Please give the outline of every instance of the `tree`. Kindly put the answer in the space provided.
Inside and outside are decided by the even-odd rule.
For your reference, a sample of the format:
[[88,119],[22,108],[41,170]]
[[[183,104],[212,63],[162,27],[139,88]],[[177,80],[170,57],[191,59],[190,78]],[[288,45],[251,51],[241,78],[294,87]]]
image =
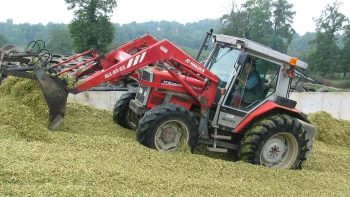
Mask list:
[[246,22],[248,28],[246,32],[246,37],[255,41],[266,45],[270,45],[271,41],[271,36],[273,32],[272,27],[271,17],[272,17],[271,9],[272,9],[270,0],[248,0],[244,5],[246,8],[248,13],[247,18],[247,24]]
[[314,20],[316,23],[316,31],[328,34],[332,39],[335,37],[335,33],[339,31],[344,30],[346,25],[345,24],[348,20],[345,15],[339,12],[339,8],[342,4],[342,2],[334,1],[336,2],[330,3],[332,4],[327,4],[326,8],[322,12],[320,17]]
[[312,32],[307,32],[307,33],[301,36],[297,34],[295,34],[290,44],[289,45],[287,53],[288,54],[297,58],[305,60],[306,55],[307,57],[308,52],[310,49],[310,42],[315,39],[316,35],[316,33]]
[[327,73],[334,72],[337,70],[337,63],[339,51],[338,47],[335,42],[330,35],[324,33],[318,32],[317,32],[315,40],[311,41],[312,48],[310,49],[310,53],[308,58],[309,62],[312,66],[310,67],[313,72],[320,73],[324,78]]
[[337,39],[335,34],[345,28],[345,24],[347,20],[343,14],[338,11],[338,7],[342,4],[336,1],[336,2],[327,5],[325,9],[322,12],[320,17],[314,20],[316,23],[316,28],[317,32],[315,40],[311,41],[312,48],[309,56],[309,60],[312,66],[311,67],[312,70],[320,73],[324,77],[327,73],[336,71],[339,60],[339,48],[336,43],[337,43]]
[[291,26],[295,14],[292,10],[293,5],[288,3],[286,0],[277,0],[272,2],[269,0],[249,0],[241,5],[237,3],[233,2],[232,8],[229,14],[224,14],[221,18],[222,25],[221,32],[225,34],[230,35],[247,38],[260,43],[264,44],[282,52],[286,52],[295,32]]
[[73,51],[72,40],[69,32],[66,26],[64,27],[53,28],[49,34],[50,35],[46,46],[48,50],[53,53],[57,53],[67,55],[71,55]]
[[249,0],[240,6],[237,3],[233,2],[232,8],[229,14],[225,14],[220,19],[223,25],[221,29],[221,32],[228,35],[243,37],[250,39],[263,44],[269,44],[271,39],[272,32],[271,11],[271,2],[268,0]]
[[350,72],[350,38],[350,24],[347,28],[346,35],[344,39],[344,47],[341,51],[340,56],[340,65],[341,71],[342,71],[344,75],[343,74],[343,79],[345,79],[348,72]]
[[272,42],[272,48],[274,49],[285,53],[287,50],[292,40],[295,33],[295,31],[292,27],[293,20],[295,13],[292,9],[293,5],[288,3],[286,0],[278,0],[272,3],[273,7],[273,28],[274,34]]
[[1,47],[5,44],[6,44],[7,41],[6,40],[5,36],[1,34],[0,35],[0,47]]
[[69,29],[73,40],[73,44],[75,48],[76,52],[81,52],[92,48],[100,52],[105,52],[108,45],[112,42],[114,34],[114,30],[113,26],[110,21],[110,16],[113,12],[113,8],[117,6],[116,0],[65,0],[69,5],[68,9],[75,9],[74,14],[75,15],[73,21],[69,25]]

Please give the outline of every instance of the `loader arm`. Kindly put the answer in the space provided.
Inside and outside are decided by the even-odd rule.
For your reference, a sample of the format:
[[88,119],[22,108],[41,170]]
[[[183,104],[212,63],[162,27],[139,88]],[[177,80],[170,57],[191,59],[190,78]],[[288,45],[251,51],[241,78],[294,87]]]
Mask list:
[[[105,69],[95,72],[95,73],[78,85],[69,91],[73,93],[79,93],[109,81],[113,82],[117,82],[124,78],[147,66],[161,63],[164,67],[188,92],[191,95],[200,102],[202,106],[211,107],[215,97],[212,93],[217,91],[219,80],[216,76],[194,59],[178,48],[173,44],[167,40],[157,41],[150,35],[145,35],[145,36],[124,45],[100,59],[100,66]],[[185,73],[189,76],[205,83],[207,87],[200,93],[196,92],[193,87],[189,86],[179,73]],[[133,54],[129,52],[131,49],[140,50]],[[118,63],[111,64],[116,61]]]
[[[202,117],[208,118],[207,112],[211,105],[213,104],[218,85],[219,79],[196,60],[188,55],[173,44],[167,40],[159,41],[148,34],[129,42],[110,52],[104,55],[100,55],[94,50],[90,50],[73,56],[61,61],[51,61],[53,56],[44,48],[26,53],[25,56],[31,57],[30,62],[24,65],[1,68],[1,60],[0,63],[0,74],[34,79],[38,81],[43,93],[49,109],[49,129],[54,130],[59,127],[64,118],[68,93],[76,94],[98,86],[107,82],[116,83],[129,77],[137,80],[139,76],[137,71],[148,66],[162,66],[170,75],[174,79],[182,85],[181,92],[186,92],[199,102],[201,106]],[[189,78],[193,78],[200,87],[187,84]],[[73,84],[69,83],[72,78]],[[12,56],[7,56],[11,60]],[[166,88],[166,85],[161,86]]]

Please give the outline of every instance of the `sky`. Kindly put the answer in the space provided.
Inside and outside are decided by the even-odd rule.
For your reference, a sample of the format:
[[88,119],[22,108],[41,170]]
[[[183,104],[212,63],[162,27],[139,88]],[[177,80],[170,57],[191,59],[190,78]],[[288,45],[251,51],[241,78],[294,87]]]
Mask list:
[[[123,24],[133,22],[162,21],[160,20],[176,21],[181,23],[194,22],[208,18],[215,19],[219,18],[224,14],[229,12],[232,4],[232,0],[148,0],[117,0],[118,5],[115,9],[112,18],[112,22]],[[30,23],[35,24],[39,23],[46,24],[49,22],[60,23],[69,23],[73,17],[73,11],[68,11],[64,0],[2,0],[0,8],[0,22],[4,22],[11,18],[15,24],[22,23]],[[302,35],[307,32],[311,32],[315,31],[315,25],[313,19],[319,17],[322,11],[328,3],[333,2],[333,0],[288,0],[288,2],[293,4],[296,12],[293,27],[297,33]],[[340,8],[341,12],[350,18],[350,0],[342,0],[343,4]],[[242,2],[245,0],[238,0]]]

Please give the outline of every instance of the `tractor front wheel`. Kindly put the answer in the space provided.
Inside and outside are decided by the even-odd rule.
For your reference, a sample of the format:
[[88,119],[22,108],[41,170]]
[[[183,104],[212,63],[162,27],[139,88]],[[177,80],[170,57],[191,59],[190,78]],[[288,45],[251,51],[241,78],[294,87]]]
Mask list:
[[133,112],[129,107],[129,104],[131,100],[135,98],[136,94],[136,92],[125,92],[119,99],[116,103],[114,108],[113,111],[113,118],[114,122],[122,126],[127,129],[136,130],[138,126],[139,119],[138,115]]
[[288,115],[276,115],[274,116],[270,116],[259,121],[253,125],[251,129],[247,131],[242,141],[239,153],[239,157],[245,161],[254,164],[263,165],[271,168],[288,169],[290,168],[295,169],[301,169],[302,162],[306,159],[307,146],[306,134],[298,120]]
[[169,103],[171,104],[160,105],[154,108],[145,113],[144,117],[141,120],[137,132],[137,139],[139,142],[147,147],[155,149],[159,151],[172,152],[181,149],[185,149],[190,148],[192,153],[198,141],[198,129],[197,122],[195,118],[191,112],[181,106]]

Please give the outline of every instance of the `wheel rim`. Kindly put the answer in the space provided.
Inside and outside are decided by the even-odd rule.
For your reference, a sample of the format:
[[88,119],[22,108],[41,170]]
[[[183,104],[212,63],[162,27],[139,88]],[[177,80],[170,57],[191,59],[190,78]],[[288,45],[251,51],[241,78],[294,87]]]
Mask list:
[[189,132],[187,126],[186,128],[185,124],[177,120],[172,120],[162,123],[157,129],[154,141],[156,149],[162,151],[170,152],[178,150],[181,145],[183,145],[185,140],[183,140],[187,138]]
[[126,116],[127,122],[132,130],[136,130],[138,126],[138,120],[139,122],[138,115],[132,111],[130,110],[132,109],[128,109],[127,111],[127,115]]
[[261,151],[260,156],[260,160],[261,164],[272,168],[283,168],[281,169],[291,168],[294,163],[295,163],[299,150],[298,143],[295,137],[295,136],[290,133],[284,132],[273,135],[269,138],[264,145]]

